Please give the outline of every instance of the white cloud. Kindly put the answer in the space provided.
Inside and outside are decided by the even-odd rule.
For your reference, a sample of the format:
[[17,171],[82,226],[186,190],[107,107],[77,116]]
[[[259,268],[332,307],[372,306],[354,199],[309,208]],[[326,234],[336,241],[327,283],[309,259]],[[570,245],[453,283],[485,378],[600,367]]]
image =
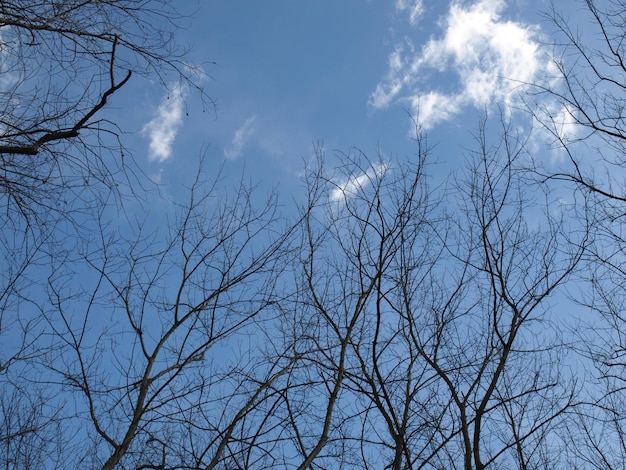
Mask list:
[[423,0],[396,0],[395,8],[398,12],[407,11],[409,16],[409,20],[412,25],[415,25],[423,13]]
[[459,112],[461,107],[459,101],[454,97],[443,94],[434,91],[430,91],[420,95],[416,95],[412,97],[410,101],[411,107],[420,121],[426,125],[426,123],[433,125],[437,122],[445,121],[450,119]]
[[182,124],[182,120],[184,112],[184,100],[187,94],[187,89],[183,86],[179,84],[173,86],[171,92],[163,98],[152,120],[145,125],[142,131],[149,136],[150,141],[149,148],[149,160],[156,161],[162,162],[170,158],[172,154],[172,147],[177,133]]
[[[419,51],[409,43],[396,47],[389,57],[388,70],[385,77],[370,96],[369,105],[376,109],[383,108],[394,102],[410,103],[425,127],[431,127],[439,122],[450,119],[468,106],[481,108],[494,102],[509,104],[515,103],[517,94],[524,83],[534,82],[543,74],[553,69],[552,57],[538,43],[538,30],[530,26],[502,19],[501,14],[505,6],[504,0],[480,0],[469,6],[453,1],[444,22],[441,35],[428,41]],[[447,90],[429,88],[424,78],[430,73],[445,73],[450,82]]]
[[377,85],[376,89],[372,94],[369,101],[370,105],[377,109],[381,109],[387,107],[400,92],[407,83],[409,75],[404,69],[408,67],[403,60],[404,46],[398,45],[388,58],[388,70],[385,79]]
[[331,202],[340,202],[350,197],[357,195],[358,191],[368,186],[373,179],[377,177],[382,177],[389,168],[389,164],[387,163],[374,164],[369,170],[362,174],[357,176],[350,176],[347,180],[337,184],[335,188],[330,193],[329,198]]
[[230,148],[224,150],[224,154],[227,159],[235,159],[241,156],[243,149],[249,140],[255,133],[255,125],[256,116],[252,116],[246,120],[240,128],[235,133]]

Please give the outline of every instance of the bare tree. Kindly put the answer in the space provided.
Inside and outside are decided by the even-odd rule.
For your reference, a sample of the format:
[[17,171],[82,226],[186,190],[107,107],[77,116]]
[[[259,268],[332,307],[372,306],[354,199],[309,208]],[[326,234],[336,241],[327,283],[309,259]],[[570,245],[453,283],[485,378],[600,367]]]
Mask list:
[[[56,433],[44,432],[35,434],[43,443],[37,448],[37,441],[24,442],[14,433],[1,436],[7,448],[3,458],[8,466],[12,455],[28,453],[30,459],[45,458],[44,451],[57,456],[64,466],[78,468],[214,468],[227,457],[225,444],[243,415],[261,401],[274,380],[294,361],[286,353],[267,362],[255,344],[277,314],[273,306],[281,292],[277,284],[286,255],[286,243],[290,232],[280,225],[273,196],[257,209],[253,204],[252,192],[240,184],[233,195],[222,194],[205,179],[198,178],[193,185],[189,202],[180,206],[167,234],[159,234],[147,222],[139,224],[136,234],[101,221],[99,237],[85,240],[76,259],[58,260],[48,276],[47,299],[31,296],[31,316],[45,319],[40,335],[27,346],[19,361],[11,368],[2,386],[6,394],[15,394],[27,386],[35,398],[38,391],[47,395],[47,411],[54,410]],[[33,419],[53,418],[32,408]],[[23,459],[12,468],[33,468]],[[6,409],[5,422],[17,416]],[[246,339],[251,343],[243,349],[240,342]],[[246,382],[237,383],[239,376],[245,376]]]
[[184,26],[185,17],[179,6],[167,0],[83,0],[45,2],[33,0],[2,1],[0,12],[0,192],[2,209],[13,216],[28,216],[32,224],[43,224],[41,218],[50,212],[68,214],[82,204],[91,205],[108,192],[123,192],[133,188],[127,185],[122,189],[120,185],[130,178],[137,185],[132,156],[124,153],[118,126],[101,114],[114,95],[131,80],[133,74],[147,76],[166,85],[173,81],[197,89],[205,103],[211,104],[200,87],[199,69],[185,59],[186,51],[175,42],[176,29]]
[[575,292],[575,299],[594,315],[583,319],[578,327],[574,349],[590,362],[586,392],[581,398],[588,404],[580,409],[578,420],[566,433],[570,453],[584,463],[585,468],[624,468],[626,434],[623,421],[624,385],[624,296],[626,241],[623,230],[626,198],[624,179],[626,140],[626,124],[623,111],[626,101],[624,74],[626,70],[625,30],[626,4],[623,0],[598,1],[588,0],[580,2],[585,28],[581,28],[564,13],[554,9],[547,15],[556,29],[555,49],[560,54],[556,62],[559,80],[548,86],[535,86],[540,100],[557,101],[575,126],[572,132],[563,132],[562,122],[548,112],[533,113],[554,138],[560,152],[567,157],[560,167],[542,165],[536,170],[546,179],[574,183],[575,191],[584,196],[590,231],[595,240],[581,276],[587,288]]
[[[452,185],[431,186],[426,171],[431,150],[418,128],[416,157],[402,164],[358,152],[342,155],[343,165],[330,173],[322,159],[306,174],[307,197],[298,220],[291,224],[280,224],[275,198],[256,208],[248,186],[238,183],[234,193],[220,195],[220,187],[199,177],[193,182],[190,201],[180,206],[165,235],[157,232],[148,217],[131,230],[101,214],[98,234],[84,239],[78,250],[64,250],[33,285],[22,290],[22,319],[39,318],[3,379],[6,432],[0,441],[3,461],[24,468],[42,463],[49,454],[55,465],[96,468],[170,469],[281,468],[463,468],[549,468],[561,462],[551,445],[556,427],[575,403],[577,390],[561,367],[561,341],[551,327],[550,297],[571,274],[586,247],[586,230],[573,240],[563,210],[550,211],[549,196],[515,167],[526,158],[525,143],[505,125],[501,136],[490,143],[485,126],[478,130],[477,151],[468,155],[468,166]],[[26,410],[19,391],[26,389],[40,406]]]
[[361,153],[344,155],[340,174],[327,174],[322,167],[308,174],[309,197],[302,232],[297,312],[285,333],[302,353],[301,364],[309,365],[291,373],[300,377],[285,393],[289,437],[300,459],[299,468],[466,468],[553,468],[560,458],[551,446],[553,430],[575,403],[576,386],[563,368],[558,330],[549,327],[561,312],[550,313],[549,299],[573,272],[586,248],[586,232],[572,241],[564,212],[550,214],[547,188],[532,183],[515,167],[527,158],[525,143],[505,125],[500,139],[490,146],[484,126],[479,129],[477,150],[455,188],[431,189],[425,172],[429,150],[425,136],[419,133],[416,160],[401,167],[382,158],[373,162]]
[[[525,142],[505,124],[500,140],[490,146],[485,127],[479,129],[477,151],[473,156],[460,189],[462,218],[456,228],[450,253],[459,264],[452,282],[440,281],[447,292],[443,309],[434,304],[432,309],[436,316],[429,325],[413,329],[416,347],[423,352],[426,361],[448,388],[458,424],[448,427],[447,439],[456,444],[465,469],[495,467],[539,468],[547,428],[573,404],[575,391],[567,378],[561,376],[560,341],[549,333],[552,318],[557,321],[562,312],[550,313],[548,299],[571,274],[585,252],[587,232],[583,230],[580,238],[572,242],[564,213],[550,214],[549,194],[545,188],[532,185],[516,167],[527,157]],[[454,354],[445,353],[452,343]],[[539,197],[529,196],[530,188]]]
[[[200,87],[200,69],[187,61],[186,52],[175,40],[176,30],[185,25],[186,18],[180,7],[167,0],[120,0],[52,1],[16,0],[0,2],[0,238],[0,257],[3,268],[0,274],[0,329],[3,345],[0,357],[3,391],[4,420],[0,440],[8,446],[19,435],[24,443],[30,439],[45,441],[42,426],[58,425],[58,408],[33,404],[32,412],[24,405],[25,416],[16,416],[17,403],[27,403],[14,392],[29,389],[19,377],[25,365],[48,354],[57,345],[41,339],[50,333],[42,315],[34,315],[31,295],[41,295],[51,263],[75,262],[68,238],[87,239],[93,236],[84,220],[96,220],[115,197],[118,203],[130,192],[138,198],[146,181],[130,155],[125,154],[120,136],[123,130],[106,116],[106,108],[114,97],[132,78],[147,77],[167,85],[172,82],[195,88],[207,105],[212,104]],[[51,401],[46,390],[37,395],[43,404]]]

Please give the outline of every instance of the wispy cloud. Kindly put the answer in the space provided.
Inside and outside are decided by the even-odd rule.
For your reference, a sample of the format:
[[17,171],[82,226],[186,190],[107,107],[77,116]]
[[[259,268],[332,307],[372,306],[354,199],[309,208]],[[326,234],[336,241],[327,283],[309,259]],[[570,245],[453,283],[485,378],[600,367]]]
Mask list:
[[162,162],[170,158],[172,154],[172,147],[178,131],[181,126],[184,113],[184,100],[187,94],[187,89],[183,86],[177,83],[171,90],[162,100],[152,120],[145,125],[142,132],[150,138],[149,151],[149,160],[156,161]]
[[255,126],[256,116],[250,116],[234,134],[230,147],[224,150],[224,154],[227,159],[235,159],[240,157],[246,144],[255,132]]
[[375,164],[367,171],[359,175],[352,175],[344,181],[337,183],[335,188],[330,192],[329,196],[330,202],[338,202],[345,201],[347,198],[356,196],[360,190],[362,190],[371,184],[372,180],[378,177],[382,177],[389,168],[389,163],[378,163],[380,164]]
[[397,11],[402,12],[406,11],[408,13],[410,24],[415,25],[423,13],[423,0],[396,0],[395,7]]
[[[539,31],[531,26],[500,18],[505,5],[504,0],[480,0],[469,6],[453,1],[444,22],[440,36],[432,38],[419,50],[409,41],[397,46],[390,55],[387,73],[370,97],[369,104],[375,109],[383,108],[395,102],[408,103],[419,117],[425,127],[430,127],[459,113],[468,106],[481,108],[494,102],[513,104],[522,84],[536,81],[543,74],[553,69],[552,59],[547,50],[539,45]],[[437,89],[427,85],[425,78],[434,73],[446,74],[446,79],[450,78],[450,85],[447,90]]]

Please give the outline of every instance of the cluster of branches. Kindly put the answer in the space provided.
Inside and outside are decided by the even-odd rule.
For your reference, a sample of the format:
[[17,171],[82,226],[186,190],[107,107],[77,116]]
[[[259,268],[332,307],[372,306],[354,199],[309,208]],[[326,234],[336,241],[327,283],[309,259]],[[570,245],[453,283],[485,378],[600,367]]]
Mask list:
[[[322,149],[302,180],[306,196],[294,221],[282,217],[275,193],[261,200],[255,190],[238,181],[234,192],[222,191],[219,178],[207,180],[201,166],[186,201],[177,206],[165,232],[146,221],[128,226],[110,221],[103,198],[86,199],[92,217],[79,242],[63,240],[42,225],[41,208],[57,206],[63,191],[81,191],[86,185],[65,175],[116,176],[100,150],[120,148],[97,140],[102,132],[117,136],[114,124],[98,120],[102,109],[135,72],[154,73],[161,62],[188,79],[193,76],[171,48],[165,29],[146,32],[146,18],[178,21],[173,5],[164,0],[45,2],[0,2],[1,103],[0,144],[3,218],[2,255],[7,262],[0,281],[0,463],[7,468],[245,469],[252,468],[464,469],[622,468],[626,457],[624,421],[624,238],[619,230],[625,212],[619,187],[601,184],[586,173],[576,145],[547,121],[569,158],[562,172],[533,166],[529,142],[502,118],[495,132],[487,118],[479,124],[474,145],[461,156],[466,167],[444,183],[434,183],[427,173],[433,150],[416,122],[416,154],[402,163],[353,151],[341,156],[342,166],[327,165]],[[606,141],[604,161],[615,165],[622,141],[620,95],[584,83],[589,78],[609,87],[622,83],[612,73],[622,62],[624,3],[612,2],[613,11],[602,11],[590,0],[585,3],[604,40],[605,54],[590,51],[560,15],[552,17],[582,61],[583,69],[561,67],[565,89],[538,89],[565,104],[579,124],[593,132],[584,142]],[[568,311],[559,307],[565,287],[590,281],[592,295],[574,298],[594,314],[593,327],[567,331]],[[573,183],[577,204],[558,205],[550,190],[555,180]],[[584,374],[573,354],[595,367]],[[43,70],[56,79],[41,82],[35,70]],[[39,230],[35,237],[23,237],[26,228]]]
[[200,86],[199,69],[185,60],[186,51],[176,43],[173,32],[184,25],[185,18],[179,6],[168,0],[83,0],[59,1],[13,0],[0,3],[0,205],[13,229],[27,232],[58,218],[71,219],[75,212],[90,209],[112,194],[119,196],[119,191],[132,190],[142,185],[131,155],[125,154],[120,136],[123,131],[103,113],[106,107],[135,74],[167,85],[173,82],[197,89],[204,103],[211,104]]

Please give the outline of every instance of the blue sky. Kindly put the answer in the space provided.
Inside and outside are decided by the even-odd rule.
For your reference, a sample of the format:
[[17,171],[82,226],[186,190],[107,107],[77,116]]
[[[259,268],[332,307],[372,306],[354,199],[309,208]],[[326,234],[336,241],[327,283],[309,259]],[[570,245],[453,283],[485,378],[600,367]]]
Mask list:
[[[119,95],[116,110],[132,117],[131,147],[139,161],[145,162],[147,172],[165,184],[179,171],[188,172],[203,150],[211,163],[225,163],[224,171],[240,175],[244,164],[248,175],[285,188],[296,181],[305,161],[312,157],[314,145],[321,142],[330,156],[355,146],[372,156],[380,149],[385,155],[409,156],[414,152],[408,114],[418,115],[436,147],[434,158],[452,168],[462,159],[460,146],[468,146],[482,112],[496,112],[499,105],[520,106],[520,82],[538,81],[554,74],[549,46],[551,25],[541,17],[538,2],[491,0],[425,2],[420,0],[262,1],[202,1],[179,33],[179,41],[191,47],[190,62],[203,65],[205,90],[218,106],[215,111],[201,109],[196,95],[172,82],[169,93],[156,83],[137,82]],[[125,111],[136,99],[141,101],[134,111]],[[527,127],[530,123],[520,114],[519,126]],[[558,116],[563,110],[556,107],[551,110]],[[556,8],[568,6],[563,2],[556,2]]]

